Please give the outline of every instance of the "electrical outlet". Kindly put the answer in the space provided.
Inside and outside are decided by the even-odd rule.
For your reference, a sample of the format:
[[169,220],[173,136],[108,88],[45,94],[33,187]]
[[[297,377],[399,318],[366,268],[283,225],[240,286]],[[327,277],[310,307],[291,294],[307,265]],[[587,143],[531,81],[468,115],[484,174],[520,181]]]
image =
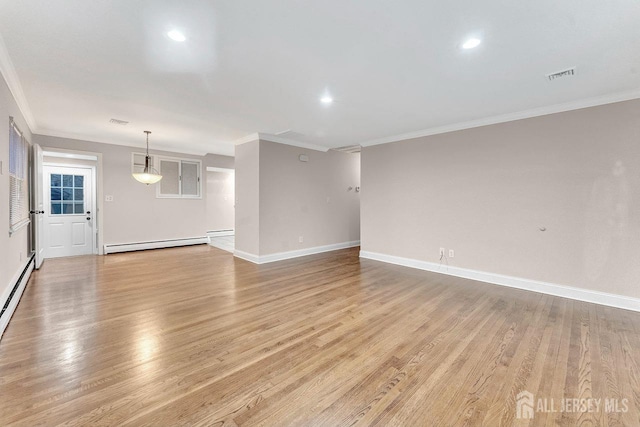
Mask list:
[[454,251],[455,250],[451,249],[449,251],[449,258],[454,258]]
[[113,202],[114,200],[114,196],[112,195],[105,195],[105,202]]
[[303,236],[299,236],[299,243],[303,243],[304,239],[304,238]]
[[440,248],[439,252],[439,256],[441,257],[445,256],[445,248]]

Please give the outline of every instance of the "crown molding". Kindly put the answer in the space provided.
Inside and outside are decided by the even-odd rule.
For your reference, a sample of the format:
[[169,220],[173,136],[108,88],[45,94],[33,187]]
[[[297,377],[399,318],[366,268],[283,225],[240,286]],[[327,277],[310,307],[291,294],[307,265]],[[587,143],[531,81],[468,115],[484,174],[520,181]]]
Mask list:
[[281,144],[303,148],[323,152],[327,152],[330,148],[323,146],[314,144],[306,143],[295,140],[284,138],[276,135],[265,133],[258,133],[260,140],[263,140]]
[[20,81],[1,34],[0,35],[0,72],[4,78],[8,86],[10,91],[14,98],[31,132],[35,133],[37,129],[36,123],[23,91]]
[[246,143],[256,141],[260,139],[260,137],[258,133],[253,133],[246,136],[236,140],[233,143],[234,147],[236,145],[240,145]]
[[[40,129],[34,135],[40,136],[70,139],[95,143],[112,145],[131,148],[134,149],[144,149],[144,145],[135,145],[130,142],[123,142],[104,139],[97,139],[93,137],[84,135],[59,131],[55,131],[46,129]],[[150,150],[152,152],[156,152],[160,151],[177,154],[184,154],[196,156],[204,156],[210,153],[185,149],[155,142]]]
[[462,130],[508,122],[574,110],[636,99],[640,98],[640,88],[636,90],[616,93],[548,106],[474,120],[447,125],[434,127],[421,130],[367,141],[359,144],[364,147],[412,139]]
[[327,152],[330,148],[314,144],[306,143],[291,139],[284,138],[277,135],[266,133],[254,133],[234,141],[234,145],[238,145],[259,140],[267,141],[281,144],[303,148],[323,152]]

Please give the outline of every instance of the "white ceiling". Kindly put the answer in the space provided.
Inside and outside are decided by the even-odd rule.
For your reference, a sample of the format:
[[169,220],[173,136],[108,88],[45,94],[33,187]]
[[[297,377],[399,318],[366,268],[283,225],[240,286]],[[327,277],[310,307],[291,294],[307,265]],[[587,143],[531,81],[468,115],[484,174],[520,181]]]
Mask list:
[[[233,154],[233,142],[254,132],[275,133],[291,129],[298,141],[326,147],[389,141],[402,134],[417,135],[553,111],[552,105],[557,110],[640,96],[640,4],[637,0],[435,1],[342,0],[144,1],[120,0],[0,0],[0,32],[32,115],[34,132],[128,145],[144,145],[144,129],[152,130],[151,146],[187,152]],[[548,82],[544,74],[577,65],[577,77]],[[483,40],[475,50],[460,50],[460,44],[471,35]],[[170,40],[165,33],[174,28],[182,30],[188,39],[183,44]],[[327,91],[336,101],[325,107],[318,100]],[[108,123],[111,117],[131,122],[126,127]]]

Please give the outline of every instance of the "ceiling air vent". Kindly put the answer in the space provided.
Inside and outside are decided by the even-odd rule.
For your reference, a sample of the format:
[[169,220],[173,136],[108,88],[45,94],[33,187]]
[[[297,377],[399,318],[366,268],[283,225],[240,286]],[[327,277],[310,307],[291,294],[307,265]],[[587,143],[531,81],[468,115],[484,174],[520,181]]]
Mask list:
[[113,118],[108,121],[113,124],[120,125],[122,125],[123,126],[128,124],[130,122],[126,121]]
[[549,81],[553,81],[562,78],[575,76],[577,72],[576,67],[571,67],[571,68],[548,74],[546,74],[546,76]]

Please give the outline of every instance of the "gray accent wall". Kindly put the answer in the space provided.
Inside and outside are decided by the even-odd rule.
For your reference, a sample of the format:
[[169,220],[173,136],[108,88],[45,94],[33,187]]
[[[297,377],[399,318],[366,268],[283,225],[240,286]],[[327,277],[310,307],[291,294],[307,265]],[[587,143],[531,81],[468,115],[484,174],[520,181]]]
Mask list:
[[362,152],[362,190],[361,211],[363,251],[439,263],[439,247],[455,250],[455,257],[448,260],[449,265],[469,269],[640,298],[640,100],[629,101],[364,148]]

